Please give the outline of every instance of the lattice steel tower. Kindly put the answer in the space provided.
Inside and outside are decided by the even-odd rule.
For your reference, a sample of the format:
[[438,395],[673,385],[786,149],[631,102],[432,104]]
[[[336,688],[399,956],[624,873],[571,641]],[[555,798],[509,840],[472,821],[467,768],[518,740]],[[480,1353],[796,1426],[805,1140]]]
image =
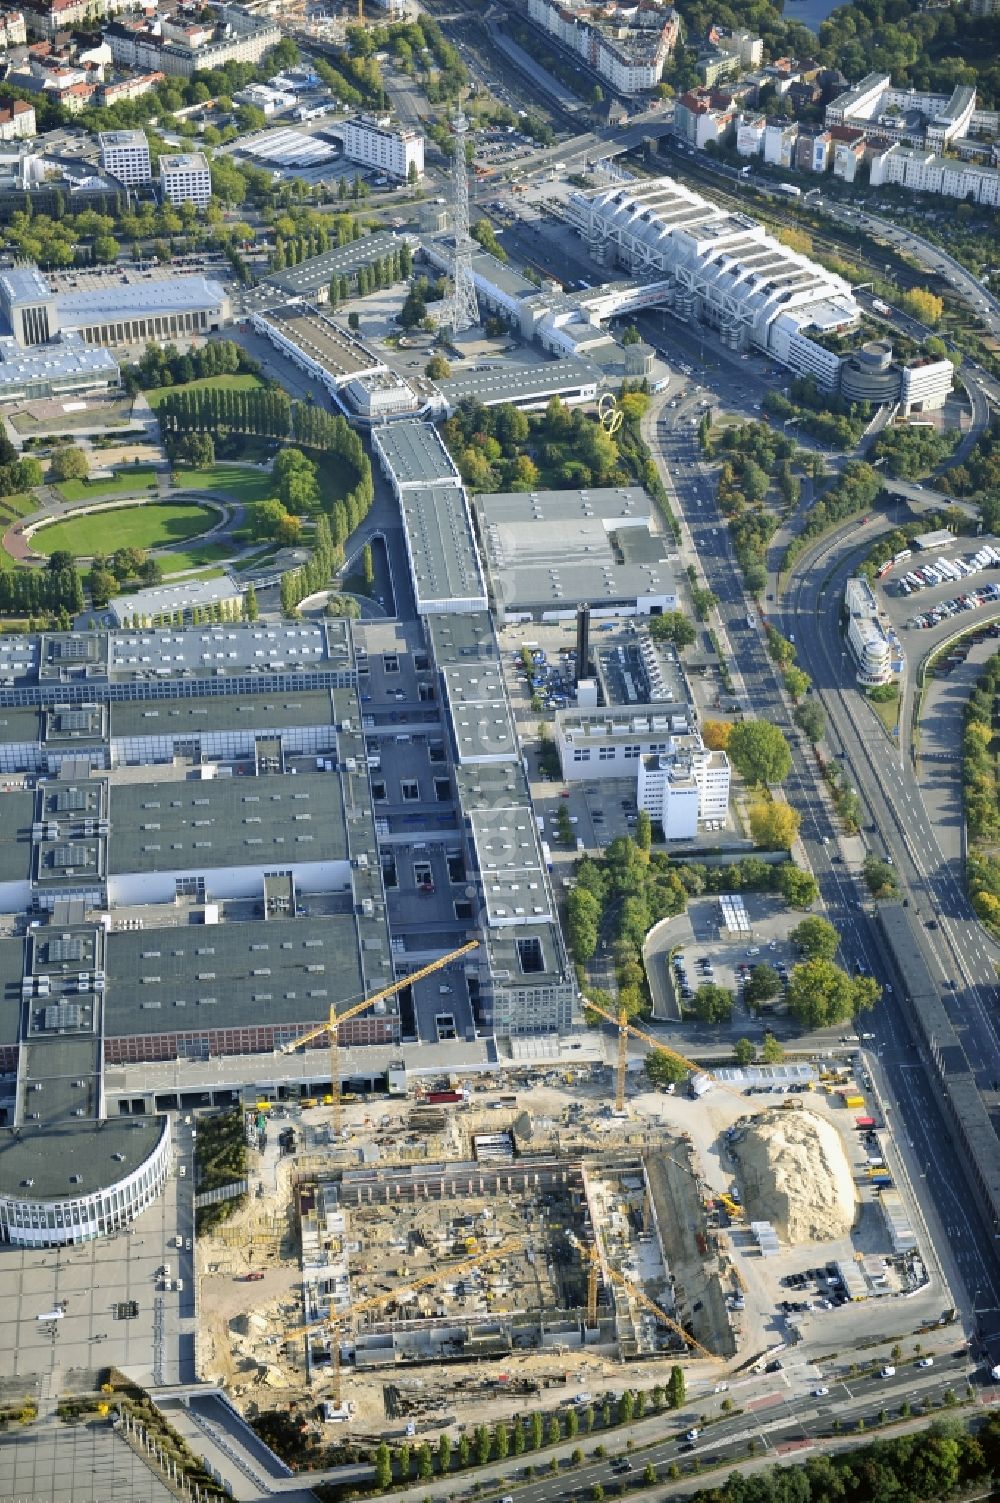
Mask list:
[[453,274],[453,290],[445,321],[449,323],[453,332],[457,333],[479,324],[479,313],[471,265],[473,246],[470,230],[468,183],[465,144],[468,122],[460,106],[452,122],[454,142],[451,203],[454,243]]

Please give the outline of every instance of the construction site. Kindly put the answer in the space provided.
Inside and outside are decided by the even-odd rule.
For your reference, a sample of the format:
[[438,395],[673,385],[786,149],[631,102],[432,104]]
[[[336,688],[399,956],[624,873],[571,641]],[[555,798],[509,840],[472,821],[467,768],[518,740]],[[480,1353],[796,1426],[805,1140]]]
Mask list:
[[440,1425],[466,1405],[473,1406],[590,1376],[597,1382],[625,1362],[649,1364],[648,1383],[660,1382],[680,1355],[723,1362],[737,1352],[732,1278],[723,1238],[712,1230],[690,1144],[671,1131],[649,1132],[596,1151],[587,1106],[544,1088],[532,1091],[532,1114],[484,1089],[429,1091],[374,1118],[346,1104],[360,1131],[349,1128],[350,1164],[314,1175],[306,1164],[340,1158],[319,1108],[317,1126],[278,1127],[298,1134],[303,1153],[277,1159],[286,1213],[265,1224],[259,1202],[248,1209],[249,1224],[227,1223],[204,1248],[208,1274],[201,1291],[210,1334],[203,1342],[207,1376],[221,1377],[238,1402],[264,1403],[261,1389],[325,1402],[327,1417],[349,1419],[363,1430],[397,1417]]
[[[829,1312],[864,1300],[928,1294],[928,1276],[885,1157],[892,1140],[866,1108],[866,1067],[795,1065],[691,1073],[685,1093],[629,1088],[628,1037],[671,1053],[633,1024],[593,1008],[618,1028],[618,1047],[575,1068],[524,1067],[408,1080],[402,1063],[388,1074],[386,1095],[361,1098],[334,1085],[323,1099],[263,1101],[246,1113],[247,1138],[259,1156],[253,1194],[241,1210],[201,1243],[201,1376],[219,1381],[249,1415],[276,1402],[312,1402],[324,1419],[362,1435],[381,1433],[394,1420],[412,1434],[486,1420],[497,1403],[526,1403],[547,1387],[576,1402],[630,1366],[630,1381],[653,1387],[681,1357],[699,1366],[707,1383],[820,1333]],[[297,1040],[330,1048],[330,1082],[341,1080],[339,1028],[365,1001]],[[814,1300],[781,1300],[782,1292],[812,1282]],[[799,1272],[804,1247],[823,1267]],[[770,1099],[759,1109],[744,1098],[762,1093]]]

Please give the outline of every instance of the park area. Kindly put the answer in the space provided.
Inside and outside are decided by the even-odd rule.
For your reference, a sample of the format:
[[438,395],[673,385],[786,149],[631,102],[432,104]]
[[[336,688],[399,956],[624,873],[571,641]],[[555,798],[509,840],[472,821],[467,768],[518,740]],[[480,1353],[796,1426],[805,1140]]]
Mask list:
[[116,471],[112,476],[65,480],[55,485],[55,489],[64,501],[70,503],[86,502],[116,495],[133,495],[156,487],[156,472],[149,467],[130,466]]
[[219,464],[201,469],[178,468],[173,475],[175,489],[183,491],[205,491],[225,495],[234,502],[241,502],[248,505],[274,496],[275,484],[269,472],[247,466]]
[[[32,539],[32,547],[38,553],[47,555],[62,549],[75,557],[86,558],[130,547],[146,550],[162,549],[186,542],[206,532],[217,522],[217,510],[195,501],[173,501],[109,508],[53,523],[37,530]],[[184,550],[185,562],[178,568],[192,568],[217,559],[216,544],[197,549]],[[214,557],[199,558],[211,547]]]

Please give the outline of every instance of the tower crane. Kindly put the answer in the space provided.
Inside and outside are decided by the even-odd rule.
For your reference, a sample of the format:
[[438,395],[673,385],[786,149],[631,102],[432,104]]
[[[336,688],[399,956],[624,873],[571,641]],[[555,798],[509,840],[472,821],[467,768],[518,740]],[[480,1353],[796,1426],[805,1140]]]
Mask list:
[[584,999],[585,1008],[597,1014],[618,1027],[618,1052],[616,1074],[615,1111],[619,1115],[624,1112],[625,1084],[627,1061],[627,1041],[629,1036],[640,1039],[652,1048],[681,1063],[689,1070],[696,1072],[701,1068],[678,1052],[661,1043],[629,1021],[626,1010],[622,1008],[616,1016],[588,999]]
[[608,1267],[606,1271],[610,1279],[625,1290],[661,1322],[671,1329],[683,1339],[687,1345],[714,1363],[723,1364],[725,1360],[713,1353],[699,1342],[643,1292],[635,1283],[613,1268]]
[[333,1399],[339,1408],[341,1401],[341,1375],[339,1345],[339,1329],[347,1319],[390,1304],[401,1296],[463,1275],[487,1263],[493,1262],[520,1249],[522,1245],[520,1238],[507,1238],[496,1247],[436,1269],[402,1284],[392,1289],[353,1303],[332,1313],[325,1322],[302,1325],[287,1333],[285,1339],[290,1340],[302,1335],[316,1335],[325,1325],[330,1333]]
[[580,1250],[588,1264],[587,1295],[587,1326],[593,1328],[597,1323],[597,1302],[598,1280],[600,1273],[624,1289],[660,1321],[681,1337],[686,1344],[713,1362],[721,1363],[725,1360],[715,1355],[700,1343],[639,1288],[637,1284],[610,1266],[603,1263],[596,1243],[591,1243]]
[[325,1034],[329,1034],[331,1082],[331,1092],[333,1100],[333,1125],[335,1136],[339,1139],[342,1128],[342,1099],[340,1073],[339,1032],[342,1025],[374,1005],[434,973],[477,948],[480,941],[473,940],[367,997],[338,1016],[335,1004],[331,1004],[327,1020],[282,1046],[281,1053],[286,1054],[307,1046]]

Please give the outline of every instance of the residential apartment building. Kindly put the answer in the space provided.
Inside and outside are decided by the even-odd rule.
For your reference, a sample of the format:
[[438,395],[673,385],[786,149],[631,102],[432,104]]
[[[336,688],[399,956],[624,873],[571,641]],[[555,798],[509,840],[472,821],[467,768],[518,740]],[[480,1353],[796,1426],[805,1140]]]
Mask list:
[[833,155],[833,172],[835,176],[849,183],[853,183],[856,179],[859,168],[863,165],[867,148],[866,139],[863,135],[857,135],[853,139],[835,140]]
[[12,101],[9,108],[0,109],[0,141],[7,142],[32,138],[36,135],[36,116],[34,106],[26,101],[17,99]]
[[190,78],[195,72],[213,69],[231,61],[257,64],[281,39],[280,27],[268,18],[250,14],[235,6],[222,6],[218,23],[207,40],[205,27],[173,28],[175,36],[167,37],[145,22],[114,22],[105,33],[116,66],[131,69],[157,70],[171,76]]
[[680,37],[680,19],[672,7],[657,5],[639,6],[620,4],[618,0],[611,0],[605,5],[588,4],[585,0],[528,0],[528,17],[569,50],[579,55],[621,94],[632,96],[655,88],[662,80],[664,66]]
[[703,149],[711,141],[718,141],[726,136],[737,117],[737,110],[728,97],[705,89],[686,91],[677,101],[675,106],[674,123],[676,133],[697,149]]
[[825,125],[865,125],[874,134],[890,141],[900,140],[938,152],[966,137],[976,113],[976,90],[969,85],[957,85],[950,96],[893,88],[890,75],[873,72],[829,103],[825,113]]
[[100,133],[98,139],[101,152],[101,162],[102,168],[127,186],[137,186],[150,182],[152,174],[148,141],[142,130],[119,130]]
[[27,38],[25,18],[24,13],[18,10],[0,12],[0,48],[6,50],[26,43]]
[[159,164],[161,191],[164,199],[175,206],[189,201],[197,207],[206,207],[211,199],[211,175],[207,160],[201,151],[174,155],[161,156]]
[[763,147],[764,159],[767,164],[790,170],[794,167],[796,147],[800,128],[797,123],[780,120],[768,123],[765,129]]
[[766,136],[767,124],[765,116],[740,116],[736,123],[736,145],[739,155],[747,158],[762,155]]
[[1000,169],[947,157],[895,143],[872,156],[870,167],[870,180],[873,188],[887,183],[901,185],[913,191],[938,194],[990,206],[1000,206]]
[[140,97],[164,81],[165,75],[157,70],[147,73],[134,75],[104,83],[99,90],[100,103],[105,107],[110,107],[118,103]]
[[763,38],[744,31],[728,32],[721,28],[713,27],[709,34],[709,42],[720,51],[736,57],[740,65],[745,68],[760,68],[763,57]]
[[99,22],[126,10],[139,9],[140,0],[39,0],[36,4],[25,7],[23,14],[27,33],[32,35],[52,39],[61,31],[90,22]]
[[424,136],[417,130],[392,126],[389,115],[378,116],[365,114],[349,119],[343,126],[344,155],[347,159],[405,182],[413,168],[418,177],[422,177],[424,169]]

